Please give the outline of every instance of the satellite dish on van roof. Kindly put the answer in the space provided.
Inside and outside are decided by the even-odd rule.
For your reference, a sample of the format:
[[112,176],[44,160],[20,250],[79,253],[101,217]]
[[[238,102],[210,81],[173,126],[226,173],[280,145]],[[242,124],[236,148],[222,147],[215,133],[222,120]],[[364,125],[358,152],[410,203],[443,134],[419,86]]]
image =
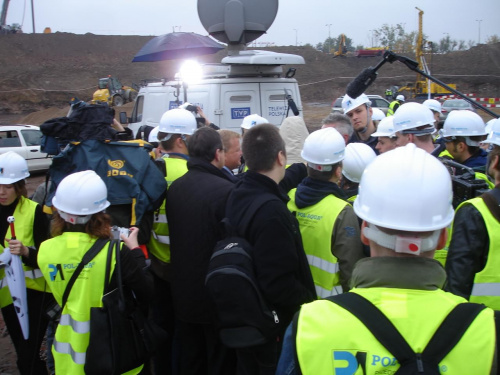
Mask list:
[[278,9],[278,0],[198,0],[198,14],[201,22],[209,34],[216,39],[224,43],[231,45],[244,45],[253,41],[258,38],[266,32],[272,24],[276,16]]

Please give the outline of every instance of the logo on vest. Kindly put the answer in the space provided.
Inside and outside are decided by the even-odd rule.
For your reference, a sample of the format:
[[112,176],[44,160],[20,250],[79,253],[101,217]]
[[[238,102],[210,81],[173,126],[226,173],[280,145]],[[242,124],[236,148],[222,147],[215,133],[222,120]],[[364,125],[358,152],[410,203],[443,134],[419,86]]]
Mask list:
[[60,274],[60,278],[62,282],[64,279],[64,275],[62,271],[62,265],[60,264],[50,264],[48,265],[49,269],[49,273],[50,279],[51,281],[55,281],[57,274]]
[[334,350],[333,353],[333,363],[335,372],[333,373],[336,375],[353,375],[357,373],[359,368],[361,367],[361,374],[366,374],[366,366],[367,352],[352,350]]
[[[56,281],[57,276],[59,273],[60,277],[60,280],[63,281],[65,280],[63,270],[73,270],[73,271],[77,268],[79,264],[67,263],[69,264],[50,264],[48,265],[49,269],[49,274],[51,281]],[[96,262],[90,262],[84,266],[84,270],[87,269],[91,269],[95,263]]]

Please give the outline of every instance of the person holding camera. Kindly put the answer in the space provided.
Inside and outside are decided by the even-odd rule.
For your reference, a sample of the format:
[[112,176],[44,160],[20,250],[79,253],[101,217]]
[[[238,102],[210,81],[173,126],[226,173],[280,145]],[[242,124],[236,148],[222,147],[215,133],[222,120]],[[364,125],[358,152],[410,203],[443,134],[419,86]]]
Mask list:
[[[40,269],[58,304],[63,308],[61,318],[56,330],[52,351],[55,362],[55,373],[60,374],[85,374],[86,352],[89,346],[90,334],[91,308],[102,306],[109,242],[107,242],[84,268],[74,282],[70,290],[65,304],[63,302],[64,296],[72,275],[84,256],[98,239],[111,240],[111,218],[105,211],[110,205],[108,198],[108,190],[104,182],[94,171],[87,170],[68,175],[59,184],[52,202],[56,210],[51,225],[52,238],[45,241],[40,245],[37,259]],[[135,295],[140,306],[147,306],[152,294],[153,285],[150,273],[146,271],[145,257],[138,243],[138,228],[131,228],[130,236],[126,237],[122,235],[123,244],[120,251],[121,274],[124,285],[130,287]],[[111,262],[111,276],[108,292],[116,288],[115,261]],[[144,366],[140,366],[128,374],[138,374]]]
[[204,126],[208,126],[215,130],[219,130],[220,128],[209,120],[207,116],[205,114],[200,106],[193,105],[187,102],[180,106],[180,108],[181,108],[191,112],[195,117],[196,119],[198,129],[199,128]]
[[500,130],[500,120],[496,119],[492,127],[492,131],[484,142],[493,146],[487,158],[486,171],[494,180],[495,188],[480,196],[463,202],[457,209],[452,231],[453,235],[449,246],[445,270],[448,277],[448,282],[446,290],[470,300],[472,302],[482,303],[496,310],[500,310],[500,275],[498,271],[500,264]]

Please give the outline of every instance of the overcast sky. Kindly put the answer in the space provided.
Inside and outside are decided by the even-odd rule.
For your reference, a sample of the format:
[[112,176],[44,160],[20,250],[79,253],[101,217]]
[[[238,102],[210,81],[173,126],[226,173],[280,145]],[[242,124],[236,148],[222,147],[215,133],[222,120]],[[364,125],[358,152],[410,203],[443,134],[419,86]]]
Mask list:
[[[378,29],[384,24],[394,25],[403,24],[407,32],[418,30],[418,12],[416,6],[424,11],[423,22],[423,30],[430,40],[437,42],[448,34],[452,39],[477,42],[479,38],[484,43],[488,37],[496,34],[500,37],[500,0],[397,0],[380,0],[376,1],[360,0],[281,0],[277,16],[267,34],[259,38],[256,42],[269,42],[277,45],[316,44],[325,40],[330,34],[333,38],[344,32],[353,41],[353,45],[371,46],[371,30]],[[32,0],[35,5],[35,32],[43,32],[45,27],[50,27],[52,31],[68,32],[80,34],[89,33],[104,35],[161,35],[174,30],[207,34],[199,20],[197,11],[196,0],[171,1],[151,0],[88,0],[84,1],[66,0]],[[25,33],[32,33],[31,0],[11,0],[7,17],[7,24],[20,23]]]

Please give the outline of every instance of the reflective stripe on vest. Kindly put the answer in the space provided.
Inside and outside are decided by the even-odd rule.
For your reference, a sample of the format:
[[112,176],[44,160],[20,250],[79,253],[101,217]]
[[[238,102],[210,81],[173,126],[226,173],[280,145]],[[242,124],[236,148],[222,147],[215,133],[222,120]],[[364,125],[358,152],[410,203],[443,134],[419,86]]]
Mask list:
[[311,255],[306,255],[307,258],[310,266],[313,266],[318,268],[328,273],[333,274],[334,274],[339,272],[339,265],[337,262],[333,262],[333,263],[319,257]]
[[335,286],[330,290],[325,289],[318,285],[315,285],[315,287],[316,293],[319,298],[324,298],[336,295],[341,294],[343,293],[343,289],[341,285]]
[[[165,263],[170,263],[170,246],[169,231],[165,206],[165,202],[164,200],[158,211],[154,213],[154,220],[150,240],[148,244],[148,250],[154,257]],[[167,190],[173,182],[187,172],[187,160],[183,159],[164,157],[166,172]]]
[[154,232],[152,232],[152,235],[155,240],[157,240],[157,242],[168,245],[170,245],[170,238],[169,236],[165,236],[159,235]]
[[500,283],[475,283],[473,286],[471,296],[493,296],[497,297],[500,296]]
[[[357,318],[343,308],[329,301],[318,300],[311,303],[302,305],[297,321],[295,343],[298,364],[303,375],[332,374],[394,374],[400,366],[394,357]],[[357,293],[368,299],[387,316],[416,353],[421,352],[446,316],[458,304],[466,301],[462,298],[440,290],[403,289],[375,287],[352,289]],[[442,374],[489,374],[492,368],[496,344],[494,315],[492,309],[485,309],[480,313],[461,339],[439,364]]]
[[[33,228],[36,208],[38,204],[24,197],[20,197],[13,214],[15,221],[15,226],[16,238],[25,246],[34,246]],[[23,264],[25,276],[26,287],[34,290],[50,292],[50,290],[47,286],[40,270],[29,267]],[[6,280],[3,282],[5,274],[4,269],[0,269],[0,300],[0,307],[9,306],[12,302],[12,298]],[[13,237],[9,225],[5,238],[9,239]],[[0,245],[0,254],[8,244],[6,241]]]
[[302,208],[298,208],[295,203],[295,199],[296,189],[292,189],[289,194],[291,199],[288,203],[288,209],[293,212],[296,212],[296,217],[299,223],[305,253],[306,253],[315,285],[318,297],[322,298],[341,293],[339,266],[337,259],[332,253],[332,236],[335,223],[339,214],[349,203],[330,194],[314,205]]
[[73,330],[75,332],[80,334],[84,334],[89,332],[90,330],[90,321],[82,321],[84,322],[78,321],[73,319],[70,314],[62,314],[60,320],[59,325],[66,326],[70,326]]
[[484,202],[482,198],[478,197],[462,203],[457,210],[464,204],[472,204],[479,212],[482,216],[485,224],[489,239],[489,245],[487,261],[484,269],[477,273],[475,276],[470,298],[470,302],[482,303],[495,310],[500,310],[500,275],[498,271],[500,268],[500,255],[498,250],[500,249],[500,223],[494,217]]
[[[58,353],[66,355],[70,355],[73,362],[78,365],[83,365],[85,364],[86,352],[76,352],[69,343],[59,342],[56,340],[54,340],[53,345],[53,350]],[[57,357],[56,355],[55,358]]]
[[[85,354],[89,343],[90,313],[92,307],[101,307],[109,242],[82,270],[80,275],[76,280],[70,293],[55,334],[53,353],[56,366],[56,374],[84,374]],[[65,232],[60,235],[43,242],[38,253],[38,264],[53,293],[55,299],[61,305],[64,292],[71,277],[84,255],[96,240],[84,233],[78,232]],[[113,252],[112,265],[110,275],[114,273],[115,261],[115,256]]]
[[168,223],[166,214],[164,213],[160,213],[162,214],[155,214],[154,217],[154,223]]

